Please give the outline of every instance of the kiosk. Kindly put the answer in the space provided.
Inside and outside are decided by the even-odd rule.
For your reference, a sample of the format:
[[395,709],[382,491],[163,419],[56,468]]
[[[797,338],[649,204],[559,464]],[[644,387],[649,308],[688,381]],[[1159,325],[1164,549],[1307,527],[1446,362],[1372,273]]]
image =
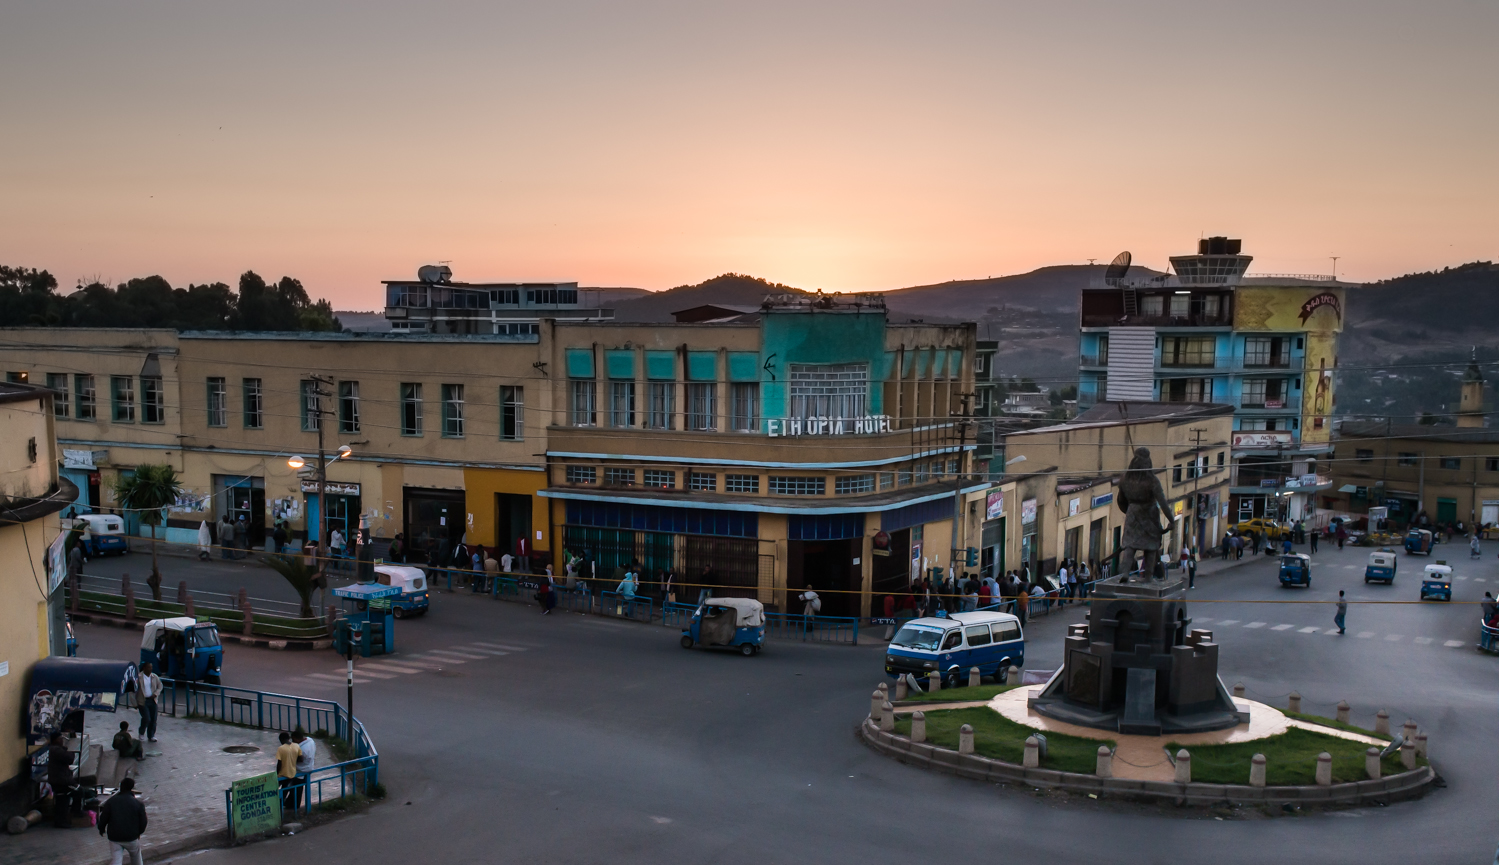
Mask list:
[[335,626],[333,637],[333,648],[341,655],[348,655],[350,644],[363,657],[394,653],[392,599],[402,594],[402,587],[379,584],[360,583],[331,590],[333,595],[344,599],[344,613]]

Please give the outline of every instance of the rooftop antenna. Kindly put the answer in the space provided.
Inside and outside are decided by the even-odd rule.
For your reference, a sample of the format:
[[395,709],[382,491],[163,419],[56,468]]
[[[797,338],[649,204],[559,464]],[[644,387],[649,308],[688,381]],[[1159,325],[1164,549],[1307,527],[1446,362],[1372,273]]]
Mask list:
[[1332,263],[1332,277],[1335,282],[1337,279],[1337,261],[1342,256],[1330,256]]

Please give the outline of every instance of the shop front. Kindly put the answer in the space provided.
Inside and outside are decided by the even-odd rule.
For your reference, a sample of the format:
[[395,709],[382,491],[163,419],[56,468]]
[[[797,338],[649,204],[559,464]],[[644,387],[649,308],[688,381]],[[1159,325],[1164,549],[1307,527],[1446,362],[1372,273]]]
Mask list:
[[[230,522],[240,526],[241,520],[248,529],[246,537],[253,547],[263,547],[266,534],[265,517],[265,495],[264,478],[255,476],[221,475],[215,474],[212,478],[214,520],[227,516]],[[222,538],[217,541],[222,545]]]
[[467,522],[464,490],[457,490],[403,487],[404,514],[403,527],[407,562],[422,563],[432,559],[445,562],[450,559],[452,550],[463,541]]
[[798,613],[803,608],[795,597],[808,590],[817,592],[821,603],[820,616],[857,617],[861,615],[863,584],[861,561],[864,518],[862,513],[825,515],[791,515],[788,520],[787,612]]
[[306,537],[312,541],[321,541],[322,509],[326,500],[327,506],[326,521],[330,535],[336,529],[345,540],[346,549],[350,549],[355,541],[354,532],[358,530],[361,507],[361,487],[360,483],[327,482],[326,489],[320,492],[318,482],[314,480],[302,480],[301,491],[304,496],[304,511],[306,515]]
[[[761,557],[758,514],[752,511],[687,508],[653,504],[570,500],[565,503],[564,548],[572,556],[585,556],[594,562],[601,579],[611,581],[617,570],[636,564],[640,569],[643,593],[658,598],[663,573],[671,572],[682,589],[676,592],[679,602],[695,600],[700,588],[708,588],[714,595],[732,597],[756,597],[760,586]],[[613,590],[613,582],[602,587]]]

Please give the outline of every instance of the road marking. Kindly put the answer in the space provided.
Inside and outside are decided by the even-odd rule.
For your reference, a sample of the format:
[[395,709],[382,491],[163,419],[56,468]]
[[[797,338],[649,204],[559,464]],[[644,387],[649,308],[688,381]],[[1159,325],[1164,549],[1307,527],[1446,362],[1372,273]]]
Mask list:
[[400,667],[384,662],[367,662],[359,667],[359,671],[366,671],[371,669],[401,674],[411,674],[425,671],[414,667]]
[[1476,582],[1486,582],[1486,578],[1474,578],[1475,583]]
[[1403,635],[1395,634],[1385,635],[1384,640],[1386,641],[1393,642],[1401,640],[1403,637]]
[[1252,629],[1265,627],[1264,626],[1268,623],[1264,622],[1251,622],[1243,626],[1247,629]]
[[519,652],[523,652],[528,650],[525,648],[511,645],[475,641],[470,645]]
[[1295,625],[1287,624],[1281,624],[1272,627],[1271,630],[1276,631],[1284,631],[1292,628]]
[[493,657],[506,656],[511,653],[506,651],[466,647],[462,650],[465,652],[474,652]]
[[1357,633],[1357,637],[1361,639],[1367,639],[1371,638],[1375,636],[1375,632],[1369,631],[1366,631]]
[[1433,642],[1433,638],[1419,637],[1414,638],[1414,642],[1419,645],[1429,645]]
[[1196,617],[1193,619],[1194,623],[1208,623],[1214,621],[1214,619],[1209,617]]
[[[431,663],[435,662],[441,664],[445,664],[460,665],[466,663],[466,661],[454,658],[440,657],[435,657],[430,659],[424,659]],[[434,654],[432,651],[427,654]]]
[[1357,570],[1359,566],[1355,565],[1344,565],[1343,568],[1350,570]]
[[1318,632],[1321,628],[1317,626],[1302,627],[1298,632],[1306,634]]
[[1464,645],[1463,641],[1454,640],[1444,641],[1444,646],[1449,648],[1460,647]]
[[441,668],[443,662],[440,660],[426,660],[413,655],[403,655],[399,662],[380,662],[383,663],[398,663],[402,665],[417,668],[418,671],[429,671]]
[[1240,620],[1234,620],[1230,619],[1228,620],[1221,620],[1218,624],[1223,627],[1238,624]]
[[1465,579],[1466,581],[1467,577],[1463,575],[1458,575],[1454,577],[1456,578],[1455,579],[1460,581]]
[[[347,675],[335,675],[320,673],[309,673],[306,677],[324,680],[342,684],[347,682]],[[357,673],[354,678],[355,684],[366,684],[373,679],[366,678],[362,678],[363,674]]]
[[469,660],[483,660],[486,656],[477,654],[438,649],[428,650],[426,654],[430,655],[445,656],[452,656]]

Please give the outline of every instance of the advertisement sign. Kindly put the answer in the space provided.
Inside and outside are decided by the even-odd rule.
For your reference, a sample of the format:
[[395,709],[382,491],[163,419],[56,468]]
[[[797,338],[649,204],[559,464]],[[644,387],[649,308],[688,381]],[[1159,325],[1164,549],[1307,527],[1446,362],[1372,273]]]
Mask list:
[[1305,369],[1301,429],[1301,440],[1307,443],[1326,443],[1330,441],[1331,427],[1331,416],[1334,405],[1334,372],[1336,364],[1336,333],[1308,333],[1306,337]]
[[892,418],[888,415],[869,415],[860,417],[823,417],[766,419],[767,434],[772,437],[783,437],[819,435],[839,435],[852,434],[859,435],[892,432]]
[[1090,507],[1095,508],[1112,503],[1115,494],[1109,493],[1092,497]]
[[61,531],[50,545],[47,552],[48,593],[49,597],[55,592],[67,576],[67,557],[65,547],[70,531]]
[[1080,510],[1080,498],[1074,498],[1069,501],[1069,516],[1074,516],[1078,514]]
[[96,467],[93,458],[93,451],[62,448],[63,468],[73,468],[92,469]]
[[[360,483],[326,482],[327,493],[335,495],[341,495],[356,496],[360,495]],[[318,483],[314,480],[302,480],[300,490],[304,493],[318,493]]]
[[1033,498],[1022,501],[1021,509],[1022,525],[1029,525],[1036,522],[1037,514],[1037,500]]
[[231,832],[236,839],[279,829],[282,821],[282,809],[276,773],[272,772],[233,781],[231,787]]
[[1004,500],[1004,495],[1002,490],[995,490],[988,493],[986,499],[986,514],[985,519],[990,520],[997,519],[1003,516]]
[[1241,286],[1235,291],[1234,308],[1234,329],[1242,331],[1339,333],[1343,328],[1344,289],[1340,287],[1322,288],[1314,286]]
[[1292,442],[1292,433],[1288,431],[1253,431],[1249,432],[1232,432],[1232,447],[1236,449],[1267,448],[1288,445]]

